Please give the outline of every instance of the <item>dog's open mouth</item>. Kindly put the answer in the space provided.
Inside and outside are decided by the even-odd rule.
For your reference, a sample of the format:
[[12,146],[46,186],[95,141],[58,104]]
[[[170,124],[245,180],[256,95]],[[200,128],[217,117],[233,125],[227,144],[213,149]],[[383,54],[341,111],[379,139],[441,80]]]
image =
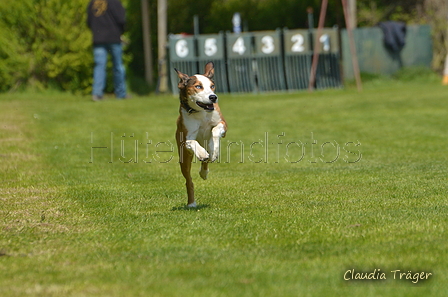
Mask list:
[[205,104],[200,102],[196,102],[197,105],[207,111],[213,111],[214,109],[214,105],[212,104]]

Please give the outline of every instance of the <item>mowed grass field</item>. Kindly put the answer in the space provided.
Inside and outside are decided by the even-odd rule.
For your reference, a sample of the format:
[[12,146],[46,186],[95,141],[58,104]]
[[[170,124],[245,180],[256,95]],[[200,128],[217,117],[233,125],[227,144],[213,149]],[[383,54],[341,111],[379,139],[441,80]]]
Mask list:
[[[220,95],[220,105],[230,128],[223,141],[220,160],[211,166],[208,180],[203,182],[198,175],[199,163],[192,165],[198,208],[188,211],[184,181],[180,173],[174,136],[179,100],[172,95],[139,97],[124,101],[110,100],[94,103],[85,97],[61,93],[18,93],[0,95],[0,296],[448,296],[448,221],[447,174],[448,88],[432,82],[382,82],[365,84],[363,92],[347,89],[295,93]],[[363,275],[374,279],[358,280]]]

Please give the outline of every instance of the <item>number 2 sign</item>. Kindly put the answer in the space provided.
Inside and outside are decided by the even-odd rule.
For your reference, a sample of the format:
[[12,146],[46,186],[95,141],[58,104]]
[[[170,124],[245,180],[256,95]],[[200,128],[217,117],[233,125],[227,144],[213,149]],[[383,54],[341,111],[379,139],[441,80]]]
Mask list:
[[310,42],[309,43],[310,38],[310,34],[308,30],[285,30],[284,32],[285,52],[288,54],[306,54],[311,51]]

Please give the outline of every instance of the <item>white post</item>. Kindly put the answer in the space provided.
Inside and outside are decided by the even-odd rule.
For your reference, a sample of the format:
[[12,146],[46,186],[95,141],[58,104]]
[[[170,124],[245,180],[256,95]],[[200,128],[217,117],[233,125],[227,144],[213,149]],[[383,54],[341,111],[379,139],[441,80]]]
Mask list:
[[448,85],[448,53],[445,59],[444,67],[443,76],[442,84],[444,85]]
[[[444,85],[448,85],[448,41],[446,41],[445,44],[445,50],[447,51],[447,55],[446,55],[444,67],[442,84]],[[447,29],[445,37],[445,40],[447,40],[448,36],[448,0],[446,0],[445,3],[445,12],[447,17],[446,21],[447,21],[445,25]]]

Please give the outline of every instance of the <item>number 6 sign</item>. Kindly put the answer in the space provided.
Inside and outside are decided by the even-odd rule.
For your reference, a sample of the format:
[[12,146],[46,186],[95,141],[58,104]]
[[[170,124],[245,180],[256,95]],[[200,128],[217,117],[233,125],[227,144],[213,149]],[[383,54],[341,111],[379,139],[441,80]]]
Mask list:
[[177,56],[181,58],[184,58],[188,56],[189,52],[188,44],[186,40],[185,39],[181,39],[177,41],[175,45],[175,51]]
[[187,36],[171,35],[169,39],[169,44],[170,58],[174,61],[181,61],[189,59],[195,59],[195,51],[194,38],[191,36]]

